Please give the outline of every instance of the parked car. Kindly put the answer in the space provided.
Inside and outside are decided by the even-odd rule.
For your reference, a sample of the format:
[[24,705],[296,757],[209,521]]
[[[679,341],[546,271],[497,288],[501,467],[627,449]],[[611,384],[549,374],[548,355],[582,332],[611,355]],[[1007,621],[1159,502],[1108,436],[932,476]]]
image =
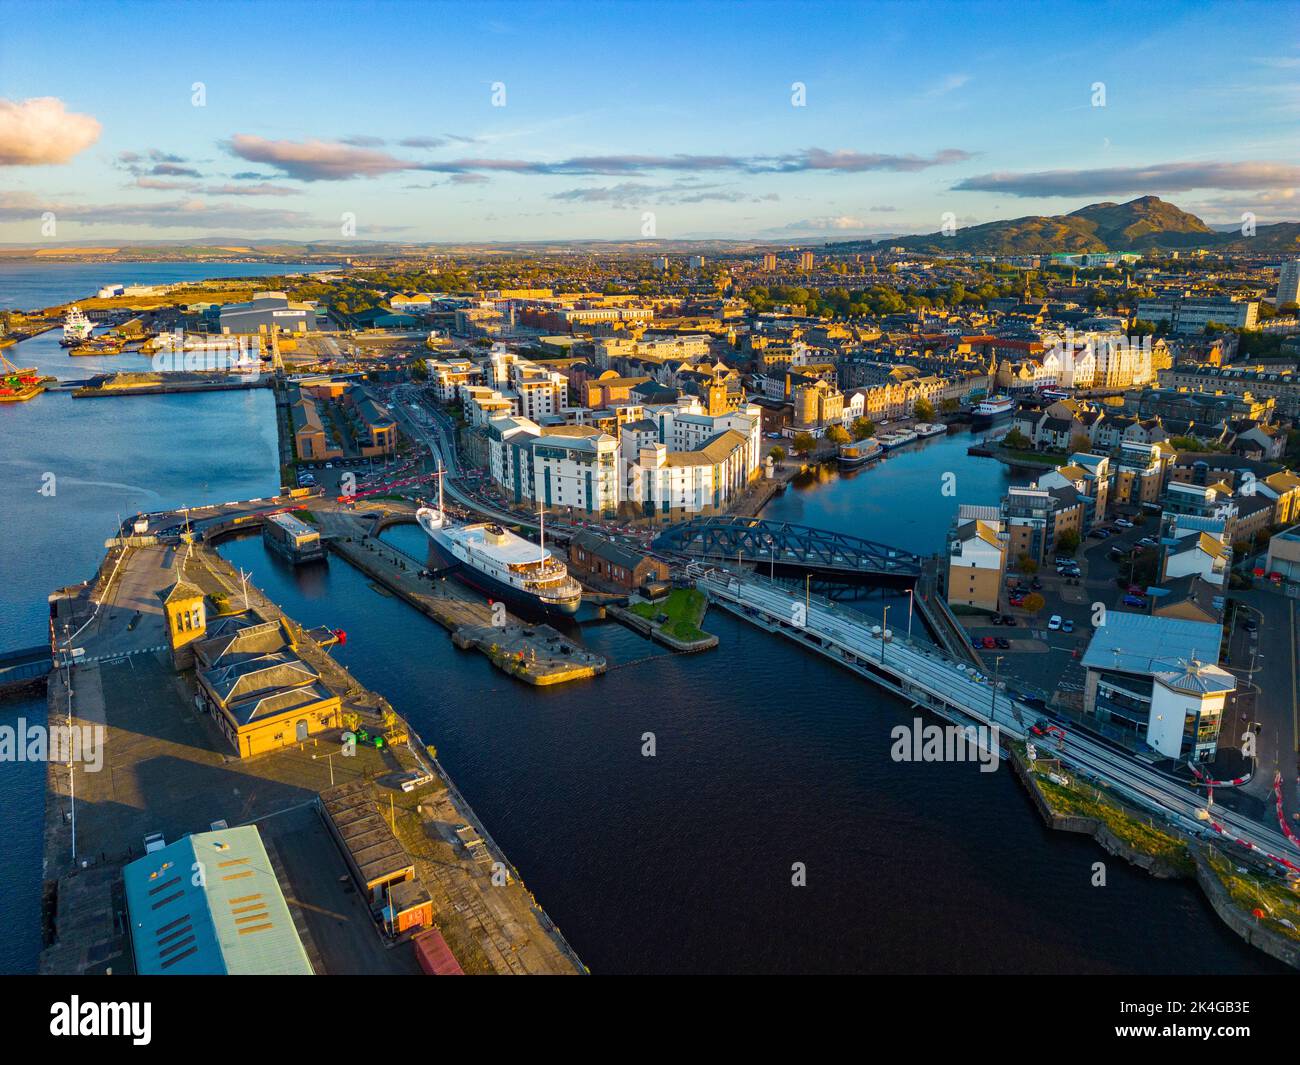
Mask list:
[[1061,629],[1063,622],[1061,615],[1052,615],[1048,624],[1048,629],[1052,631],[1056,631]]
[[1004,637],[998,637],[994,639],[998,649],[1010,649],[1010,641]]
[[1015,627],[1018,624],[1016,618],[1011,615],[1004,615],[1002,621],[1004,625]]
[[1257,632],[1258,626],[1256,621],[1252,618],[1248,618],[1243,622],[1243,627],[1247,633],[1253,634]]
[[1152,537],[1146,536],[1138,541],[1139,546],[1147,548],[1153,548],[1158,546],[1158,541]]
[[994,649],[996,646],[996,642],[995,637],[987,636],[982,638],[982,645],[983,649]]
[[1074,632],[1074,625],[1073,621],[1069,619],[1066,619],[1062,622],[1061,631],[1067,634]]
[[1136,608],[1144,608],[1146,605],[1146,600],[1142,597],[1129,594],[1124,596],[1123,601],[1124,605]]
[[1115,526],[1122,529],[1130,529],[1134,527],[1134,522],[1124,518],[1115,519]]

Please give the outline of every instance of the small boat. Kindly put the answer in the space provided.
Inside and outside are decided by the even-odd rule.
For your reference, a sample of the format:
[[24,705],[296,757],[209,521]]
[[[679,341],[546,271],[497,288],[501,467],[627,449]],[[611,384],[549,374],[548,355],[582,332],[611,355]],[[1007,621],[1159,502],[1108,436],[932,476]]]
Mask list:
[[838,461],[840,468],[845,469],[857,468],[878,457],[883,453],[883,449],[879,441],[872,436],[861,440],[840,445],[838,452]]
[[922,438],[926,438],[946,433],[948,429],[947,425],[942,423],[917,423],[912,427],[912,431]]

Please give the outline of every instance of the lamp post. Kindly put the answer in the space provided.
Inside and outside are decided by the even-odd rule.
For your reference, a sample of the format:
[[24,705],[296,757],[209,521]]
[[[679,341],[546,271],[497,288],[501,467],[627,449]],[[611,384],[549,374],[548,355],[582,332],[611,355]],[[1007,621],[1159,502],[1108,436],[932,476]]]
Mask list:
[[883,611],[883,619],[881,635],[881,665],[883,666],[885,659],[885,651],[887,627],[887,621],[889,605],[885,605]]
[[991,724],[996,724],[996,698],[998,687],[998,681],[1000,668],[1000,664],[1004,656],[996,656],[994,660],[995,669],[992,687],[991,708],[991,715],[990,720]]
[[909,586],[908,590],[909,600],[908,623],[907,635],[910,642],[912,635],[912,623],[914,600],[914,588]]

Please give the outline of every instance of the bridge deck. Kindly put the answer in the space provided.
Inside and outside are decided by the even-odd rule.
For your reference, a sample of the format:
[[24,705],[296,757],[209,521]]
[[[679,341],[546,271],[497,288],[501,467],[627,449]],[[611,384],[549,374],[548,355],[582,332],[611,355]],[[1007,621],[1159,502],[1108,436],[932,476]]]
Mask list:
[[916,578],[922,569],[920,556],[882,543],[813,527],[761,519],[732,516],[694,519],[665,530],[654,542],[655,548],[703,559],[733,559],[798,568],[831,574],[875,575]]

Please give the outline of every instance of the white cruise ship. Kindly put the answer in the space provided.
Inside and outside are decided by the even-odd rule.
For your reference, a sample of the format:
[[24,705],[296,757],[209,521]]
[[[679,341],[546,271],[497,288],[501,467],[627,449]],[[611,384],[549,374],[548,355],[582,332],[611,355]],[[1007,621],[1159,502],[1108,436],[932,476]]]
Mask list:
[[60,342],[62,346],[74,346],[79,344],[89,337],[94,326],[77,305],[72,305],[68,310],[62,329],[62,338]]
[[439,508],[423,507],[417,510],[417,521],[429,537],[435,557],[465,583],[491,597],[500,599],[523,608],[567,615],[575,614],[581,604],[582,589],[580,584],[568,574],[566,565],[553,556],[550,551],[492,522],[457,524],[446,517],[440,501]]

